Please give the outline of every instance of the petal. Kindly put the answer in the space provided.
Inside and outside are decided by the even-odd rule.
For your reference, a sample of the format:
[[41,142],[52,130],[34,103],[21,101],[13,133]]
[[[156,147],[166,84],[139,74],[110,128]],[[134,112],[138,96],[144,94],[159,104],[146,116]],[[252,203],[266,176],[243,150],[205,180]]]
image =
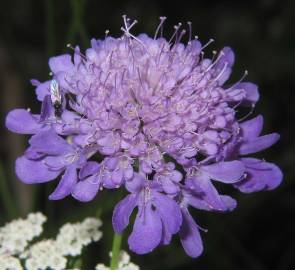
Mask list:
[[36,92],[37,98],[40,101],[44,101],[42,100],[46,97],[45,96],[50,94],[49,87],[50,89],[50,83],[51,81],[49,80],[47,81],[42,83],[38,85],[35,91]]
[[[208,177],[207,175],[200,175],[194,179],[194,184],[196,188],[196,190],[202,190],[202,193],[196,194],[198,195],[196,199],[202,200],[204,201],[203,205],[205,207],[200,209],[206,209],[208,206],[208,210],[222,211],[227,211],[229,210],[214,186],[211,181]],[[192,203],[192,201],[189,202]]]
[[182,221],[182,216],[179,205],[172,199],[167,196],[157,192],[153,192],[153,195],[154,199],[152,203],[156,208],[163,222],[167,227],[168,232],[172,234],[174,234],[178,232],[180,228]]
[[240,124],[240,126],[244,140],[246,141],[257,138],[261,133],[263,126],[263,117],[260,115],[258,115],[258,116],[254,118],[244,122]]
[[67,54],[63,54],[65,55],[55,56],[57,57],[51,57],[49,60],[49,64],[50,68],[53,73],[57,73],[63,71],[69,70],[69,69],[73,68],[73,64],[71,60],[71,55]]
[[187,210],[188,209],[183,209],[182,213],[183,217],[183,221],[179,234],[182,245],[186,253],[190,256],[194,258],[195,258],[201,255],[203,251],[203,246],[202,241],[197,224],[195,222]]
[[217,73],[216,77],[218,78],[217,81],[219,85],[223,85],[225,81],[227,81],[231,73],[231,69],[234,63],[235,57],[233,52],[231,48],[229,47],[224,47],[222,50],[223,55],[220,58],[215,67]]
[[65,166],[69,165],[68,164],[64,156],[46,156],[44,159],[44,163],[52,170],[56,171],[57,170],[63,170]]
[[145,254],[150,252],[157,246],[158,246],[161,241],[162,237],[162,225],[160,216],[157,211],[152,210],[152,208],[150,204],[146,205],[145,204],[145,208],[138,212],[133,228],[132,232],[128,239],[129,248],[134,252],[138,254]]
[[248,82],[242,82],[237,85],[236,88],[240,88],[245,90],[246,94],[246,95],[245,99],[244,99],[242,104],[246,106],[250,106],[254,104],[256,104],[259,99],[259,95],[258,86],[252,83]]
[[16,109],[9,112],[6,118],[6,127],[11,131],[16,133],[25,134],[34,134],[41,130],[42,125],[38,123],[38,121],[36,117],[26,110],[22,109]]
[[220,197],[224,204],[227,208],[228,211],[231,211],[235,209],[237,205],[237,201],[231,197],[226,195],[220,195]]
[[162,221],[162,227],[163,225],[162,232],[162,238],[160,244],[165,245],[166,245],[170,244],[172,237],[172,235],[169,230],[168,225],[168,224]]
[[142,188],[145,182],[145,178],[141,175],[137,173],[134,173],[134,177],[130,180],[127,180],[125,184],[127,190],[132,193],[139,192]]
[[240,182],[235,185],[239,190],[243,192],[248,193],[264,190],[271,190],[279,186],[283,179],[283,175],[279,167],[272,163],[269,163],[258,159],[252,158],[242,158],[241,160],[245,163],[247,176],[244,180]]
[[114,183],[116,186],[121,185],[123,178],[123,171],[122,169],[118,169],[114,171],[113,170],[111,178]]
[[98,176],[94,175],[91,176],[83,180],[78,182],[74,187],[71,193],[72,196],[76,199],[83,202],[87,202],[93,200],[96,195],[98,192],[100,186],[100,182],[99,181]]
[[179,192],[179,186],[177,185],[173,182],[168,179],[164,178],[162,182],[160,183],[162,183],[162,187],[165,193],[173,195]]
[[71,145],[67,143],[67,141],[62,138],[63,137],[58,136],[54,130],[50,129],[51,130],[42,131],[32,136],[29,142],[32,148],[33,149],[38,152],[45,153],[51,155],[62,155],[73,151]]
[[115,206],[113,213],[112,221],[114,229],[118,234],[122,233],[129,223],[129,219],[131,214],[136,206],[137,205],[138,197],[136,194],[131,194],[129,195],[128,195]]
[[239,153],[241,155],[245,155],[255,153],[263,150],[270,147],[278,141],[280,137],[279,134],[275,133],[271,133],[273,134],[270,134],[258,137],[255,139],[245,142],[240,146]]
[[81,169],[79,173],[79,178],[82,179],[94,174],[98,173],[98,172],[100,168],[100,164],[98,162],[92,161],[88,161]]
[[52,194],[50,194],[49,199],[52,200],[57,200],[62,199],[67,196],[71,193],[74,187],[77,182],[77,173],[76,164],[70,164],[72,165],[68,166],[58,185]]
[[28,184],[40,183],[47,182],[56,178],[60,173],[60,171],[53,171],[49,170],[48,166],[45,165],[42,160],[34,161],[36,160],[30,160],[28,159],[24,156],[17,158],[15,167],[16,173],[16,174],[21,181]]
[[43,100],[42,102],[41,109],[40,118],[40,122],[42,122],[46,120],[51,117],[54,113],[54,109],[52,103],[50,95],[46,95]]
[[239,181],[240,179],[244,173],[245,169],[244,164],[240,161],[229,161],[227,162],[221,162],[206,166],[202,166],[201,170],[205,172],[209,175],[211,179],[219,181],[225,183],[233,183]]

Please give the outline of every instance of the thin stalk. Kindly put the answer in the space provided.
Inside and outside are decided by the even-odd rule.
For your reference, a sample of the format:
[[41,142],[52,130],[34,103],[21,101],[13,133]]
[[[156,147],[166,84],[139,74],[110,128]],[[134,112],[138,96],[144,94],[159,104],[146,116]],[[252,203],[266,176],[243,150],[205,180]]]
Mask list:
[[118,264],[121,247],[122,239],[122,234],[120,235],[121,234],[114,233],[113,244],[112,251],[112,255],[110,265],[111,270],[117,270],[118,268]]
[[12,195],[7,184],[7,180],[5,175],[4,173],[4,169],[1,163],[0,164],[0,195],[3,202],[4,207],[10,219],[17,217],[18,213],[18,211],[15,202],[12,198]]

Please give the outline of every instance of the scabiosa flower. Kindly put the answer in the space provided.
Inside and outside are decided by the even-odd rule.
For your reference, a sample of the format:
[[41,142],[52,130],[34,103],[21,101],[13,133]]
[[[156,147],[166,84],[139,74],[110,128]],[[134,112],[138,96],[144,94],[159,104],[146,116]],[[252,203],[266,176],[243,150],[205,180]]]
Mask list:
[[219,53],[213,52],[213,58],[206,58],[203,51],[213,40],[202,46],[197,38],[191,39],[191,23],[189,23],[189,40],[187,44],[181,43],[185,33],[180,24],[175,27],[175,31],[169,41],[160,36],[166,17],[160,17],[160,23],[153,38],[143,34],[136,36],[131,33],[131,28],[137,23],[124,16],[123,36],[116,38],[107,36],[102,40],[91,40],[91,46],[83,55],[78,46],[74,48],[73,58],[68,54],[53,57],[48,60],[53,78],[45,82],[31,80],[36,89],[37,98],[41,103],[40,114],[32,114],[29,110],[18,109],[11,111],[6,118],[6,125],[11,131],[23,134],[32,134],[29,148],[16,162],[16,173],[23,182],[31,184],[52,181],[62,174],[56,189],[48,198],[55,200],[71,195],[78,200],[86,202],[92,200],[100,190],[125,188],[131,193],[115,206],[113,217],[114,228],[119,234],[124,230],[134,209],[138,208],[133,229],[128,241],[131,250],[140,254],[148,253],[159,245],[169,244],[173,235],[178,233],[186,253],[193,257],[199,256],[203,249],[199,227],[189,212],[190,207],[208,211],[232,211],[237,202],[229,196],[220,194],[214,185],[215,181],[232,185],[245,193],[274,188],[281,184],[282,174],[277,165],[247,156],[272,146],[279,138],[278,133],[260,136],[263,120],[262,115],[243,122],[236,117],[237,107],[246,107],[252,112],[259,97],[257,85],[243,81],[245,76],[237,83],[227,85],[235,59],[232,49],[226,46]]

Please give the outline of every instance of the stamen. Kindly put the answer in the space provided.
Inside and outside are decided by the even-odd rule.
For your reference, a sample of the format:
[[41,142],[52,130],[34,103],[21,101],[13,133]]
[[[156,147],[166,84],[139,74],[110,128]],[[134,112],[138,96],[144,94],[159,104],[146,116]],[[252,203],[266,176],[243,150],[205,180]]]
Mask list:
[[107,29],[105,32],[105,40],[107,38],[110,31]]
[[68,48],[72,49],[74,52],[75,53],[79,54],[82,58],[82,59],[86,61],[87,59],[86,55],[82,54],[78,48],[79,47],[74,48],[69,42],[66,46]]
[[253,103],[251,106],[251,109],[248,114],[243,117],[242,118],[237,121],[239,122],[244,121],[246,119],[253,113],[255,106]]
[[174,28],[175,30],[173,34],[168,42],[168,44],[170,44],[175,36],[177,35],[178,31],[180,28],[182,24],[180,23],[177,24],[179,25],[175,25]]
[[212,43],[214,42],[214,39],[211,39],[200,49],[203,50],[207,47]]
[[158,34],[159,30],[161,30],[161,38],[162,36],[163,25],[165,21],[167,18],[168,17],[159,17],[160,21],[160,22],[156,30],[154,37],[154,39],[156,39]]
[[192,24],[189,20],[187,23],[188,24],[189,34],[189,39],[188,43],[190,44],[191,43],[192,35]]
[[228,65],[228,62],[225,62],[225,63],[222,70],[221,71],[217,76],[218,77],[213,78],[215,79],[211,81],[214,82],[218,80],[222,75],[225,71]]
[[213,67],[215,66],[220,59],[220,58],[224,56],[224,55],[223,51],[220,51],[219,55],[213,63],[205,70],[205,74]]

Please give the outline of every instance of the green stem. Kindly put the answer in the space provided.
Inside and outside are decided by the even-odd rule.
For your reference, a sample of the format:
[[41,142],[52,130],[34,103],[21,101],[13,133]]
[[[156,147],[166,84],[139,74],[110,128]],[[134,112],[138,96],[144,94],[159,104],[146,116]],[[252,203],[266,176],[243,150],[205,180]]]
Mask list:
[[112,251],[112,255],[110,265],[111,270],[117,270],[118,268],[118,264],[121,247],[122,239],[122,234],[120,235],[116,233],[114,233],[113,244]]
[[9,218],[14,218],[18,215],[18,211],[16,205],[9,188],[7,184],[7,179],[4,173],[4,168],[0,162],[0,192],[1,196],[0,196],[3,202],[4,207],[9,216]]

